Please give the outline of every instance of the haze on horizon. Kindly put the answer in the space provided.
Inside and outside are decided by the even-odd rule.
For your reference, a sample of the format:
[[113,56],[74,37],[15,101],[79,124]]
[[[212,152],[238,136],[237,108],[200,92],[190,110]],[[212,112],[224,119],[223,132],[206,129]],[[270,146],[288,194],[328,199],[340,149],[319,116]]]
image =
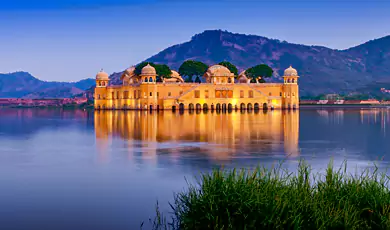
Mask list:
[[42,80],[57,81],[75,81],[86,78],[93,78],[102,67],[108,73],[118,72],[147,58],[172,45],[189,41],[193,35],[211,29],[220,29],[235,33],[252,34],[308,45],[319,45],[337,49],[346,49],[376,38],[390,35],[390,16],[388,12],[390,2],[383,0],[362,1],[344,0],[301,0],[297,1],[277,0],[200,0],[191,2],[174,0],[59,0],[55,1],[39,0],[14,0],[0,5],[0,73],[25,71]]

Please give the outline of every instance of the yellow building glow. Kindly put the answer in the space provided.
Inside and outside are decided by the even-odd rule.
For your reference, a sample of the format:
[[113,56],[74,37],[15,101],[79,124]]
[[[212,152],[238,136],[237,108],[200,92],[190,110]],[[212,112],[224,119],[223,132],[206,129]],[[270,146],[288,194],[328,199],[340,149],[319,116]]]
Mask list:
[[252,109],[299,109],[299,102],[298,73],[294,68],[290,67],[284,71],[284,83],[250,83],[250,81],[245,75],[244,70],[235,81],[233,74],[226,67],[219,65],[210,66],[204,76],[206,83],[185,83],[182,78],[176,71],[172,71],[171,78],[167,79],[163,79],[163,82],[156,82],[157,73],[153,66],[147,65],[142,70],[140,76],[134,73],[136,67],[131,67],[124,72],[121,77],[122,85],[116,86],[109,85],[109,75],[101,70],[96,76],[96,86],[94,96],[95,100],[94,105],[95,109],[100,110],[130,109],[137,110],[145,109],[149,110],[167,110],[178,109],[182,110],[191,109],[215,110]]

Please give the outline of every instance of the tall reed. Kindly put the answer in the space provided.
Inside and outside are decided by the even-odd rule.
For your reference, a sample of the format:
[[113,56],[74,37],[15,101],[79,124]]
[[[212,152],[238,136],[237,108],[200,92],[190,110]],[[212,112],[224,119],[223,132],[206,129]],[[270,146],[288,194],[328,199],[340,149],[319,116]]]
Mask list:
[[293,173],[283,169],[282,165],[268,169],[264,167],[258,167],[253,170],[215,170],[209,174],[202,174],[195,184],[188,183],[188,187],[185,191],[175,194],[174,202],[171,206],[173,213],[173,219],[170,224],[161,220],[161,215],[157,209],[157,216],[160,220],[160,224],[155,222],[153,229],[390,229],[390,193],[388,187],[389,177],[384,173],[379,173],[377,166],[372,170],[366,170],[362,173],[348,174],[345,161],[340,170],[335,171],[331,160],[324,174],[313,173],[311,167],[301,160],[297,172]]

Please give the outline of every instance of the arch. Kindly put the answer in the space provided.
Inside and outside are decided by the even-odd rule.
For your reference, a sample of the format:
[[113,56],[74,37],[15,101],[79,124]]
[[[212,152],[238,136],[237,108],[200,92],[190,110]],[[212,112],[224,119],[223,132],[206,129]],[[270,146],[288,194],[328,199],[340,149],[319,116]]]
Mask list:
[[172,107],[172,112],[175,112],[176,110],[176,106],[174,104]]
[[146,77],[145,76],[144,82],[148,82],[148,78]]
[[103,105],[102,108],[103,110],[106,109],[106,105]]
[[151,76],[149,79],[149,82],[154,82],[153,78]]
[[151,105],[153,104],[149,105],[149,110],[153,110],[153,105]]
[[255,103],[254,105],[254,109],[257,110],[259,109],[259,103]]
[[210,107],[213,112],[214,110],[215,109],[213,103]]
[[201,110],[202,107],[201,104],[197,103],[196,106],[196,110]]
[[292,79],[292,83],[295,83],[295,79]]
[[180,103],[179,105],[179,109],[182,110],[186,109],[185,108],[185,107],[183,103]]
[[247,106],[248,110],[252,110],[252,108],[253,108],[251,103],[248,103]]
[[97,107],[97,110],[100,110],[101,108],[99,104]]
[[295,110],[297,108],[296,104],[293,104],[293,109]]
[[291,79],[288,79],[287,82],[290,83],[291,83]]
[[288,107],[289,111],[291,108],[291,104],[289,102]]
[[204,103],[203,106],[203,110],[208,110],[208,106],[207,103]]
[[245,110],[246,107],[244,103],[241,103],[240,105],[240,109],[243,110]]
[[264,110],[268,109],[268,107],[267,103],[263,103],[263,108]]
[[229,111],[233,110],[233,106],[230,102],[228,105],[228,109]]
[[127,104],[124,104],[123,107],[124,110],[127,110],[128,108]]
[[216,109],[217,111],[221,110],[221,106],[218,102],[216,105]]
[[189,105],[189,110],[194,110],[194,106],[191,102]]
[[222,105],[222,110],[226,111],[225,110],[227,109],[227,106],[224,102]]
[[232,83],[232,82],[231,78],[228,78],[228,83]]

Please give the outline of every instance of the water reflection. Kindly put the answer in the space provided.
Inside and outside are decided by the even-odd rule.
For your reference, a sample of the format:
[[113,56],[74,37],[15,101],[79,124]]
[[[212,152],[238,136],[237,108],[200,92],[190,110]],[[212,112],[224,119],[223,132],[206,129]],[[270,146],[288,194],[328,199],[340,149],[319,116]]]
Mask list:
[[212,112],[185,112],[181,113],[165,112],[129,111],[95,111],[95,131],[98,148],[103,155],[113,139],[118,138],[126,140],[129,149],[133,149],[134,153],[141,151],[143,156],[151,158],[155,157],[162,152],[170,154],[172,158],[177,158],[184,152],[190,152],[191,148],[185,146],[187,142],[191,146],[197,145],[196,153],[203,154],[213,159],[224,160],[231,158],[236,154],[269,153],[280,151],[287,155],[299,156],[298,144],[299,132],[299,111],[239,112],[220,113]]

